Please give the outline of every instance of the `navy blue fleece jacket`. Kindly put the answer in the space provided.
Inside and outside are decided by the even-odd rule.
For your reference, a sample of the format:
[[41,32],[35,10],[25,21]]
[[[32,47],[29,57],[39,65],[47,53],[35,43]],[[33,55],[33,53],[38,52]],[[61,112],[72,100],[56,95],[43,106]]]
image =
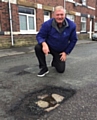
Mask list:
[[67,24],[63,31],[61,32],[58,31],[52,24],[52,23],[54,19],[54,18],[51,19],[43,23],[40,29],[40,30],[36,36],[36,38],[39,44],[43,43],[41,42],[46,42],[51,48],[58,52],[66,52],[64,53],[69,54],[73,49],[77,41],[76,26],[76,24],[72,21],[67,18],[65,18],[65,20]]

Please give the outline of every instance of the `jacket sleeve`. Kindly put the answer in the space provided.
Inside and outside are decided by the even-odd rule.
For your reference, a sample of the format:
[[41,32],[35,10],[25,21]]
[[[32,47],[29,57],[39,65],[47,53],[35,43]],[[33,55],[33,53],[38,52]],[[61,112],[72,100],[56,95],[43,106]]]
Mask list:
[[43,23],[40,29],[40,30],[36,36],[36,38],[39,44],[45,41],[46,41],[47,37],[48,37],[49,27],[47,22],[46,22],[44,23]]
[[76,32],[76,26],[75,24],[71,32],[69,40],[69,43],[65,51],[66,54],[70,54],[73,49],[75,46],[78,39]]

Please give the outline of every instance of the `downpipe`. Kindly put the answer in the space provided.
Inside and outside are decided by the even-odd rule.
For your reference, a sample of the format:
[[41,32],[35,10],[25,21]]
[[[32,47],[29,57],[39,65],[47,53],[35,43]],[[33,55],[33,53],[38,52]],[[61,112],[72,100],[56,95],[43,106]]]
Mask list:
[[64,0],[64,7],[66,13],[66,0]]
[[11,36],[11,40],[12,46],[14,46],[13,35],[12,22],[12,18],[11,9],[11,5],[10,0],[8,1],[9,5],[9,12],[10,24],[10,28]]

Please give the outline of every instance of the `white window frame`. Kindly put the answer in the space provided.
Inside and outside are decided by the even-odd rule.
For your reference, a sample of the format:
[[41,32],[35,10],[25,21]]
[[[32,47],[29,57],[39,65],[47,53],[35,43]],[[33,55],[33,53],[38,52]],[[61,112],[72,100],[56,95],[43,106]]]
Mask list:
[[70,14],[67,14],[66,17],[72,21],[74,22],[75,16]]
[[46,16],[44,13],[44,22],[50,19],[50,11],[45,11],[43,12],[48,12],[48,14]]
[[1,21],[0,23],[0,32],[1,30]]
[[73,0],[65,0],[68,1],[73,2]]
[[85,5],[86,7],[86,0],[82,0],[82,5]]
[[[81,17],[81,32],[86,32],[86,17]],[[83,27],[84,24],[84,29]]]
[[[26,16],[27,22],[26,20],[27,24],[27,30],[21,30],[20,28],[20,33],[23,34],[32,34],[36,33],[36,12],[34,8],[27,8],[29,9],[33,9],[34,11],[34,16],[33,14],[21,13],[20,11],[19,15],[23,15]],[[29,29],[29,24],[28,17],[30,17],[34,18],[34,29]]]
[[97,31],[97,22],[95,22],[94,25],[94,31]]

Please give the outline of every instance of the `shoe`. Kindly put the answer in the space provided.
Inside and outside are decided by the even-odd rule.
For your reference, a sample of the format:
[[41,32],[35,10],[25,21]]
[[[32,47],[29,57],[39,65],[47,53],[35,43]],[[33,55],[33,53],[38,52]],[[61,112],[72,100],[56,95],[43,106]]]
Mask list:
[[42,68],[38,74],[37,76],[40,77],[42,77],[49,73],[48,68]]

